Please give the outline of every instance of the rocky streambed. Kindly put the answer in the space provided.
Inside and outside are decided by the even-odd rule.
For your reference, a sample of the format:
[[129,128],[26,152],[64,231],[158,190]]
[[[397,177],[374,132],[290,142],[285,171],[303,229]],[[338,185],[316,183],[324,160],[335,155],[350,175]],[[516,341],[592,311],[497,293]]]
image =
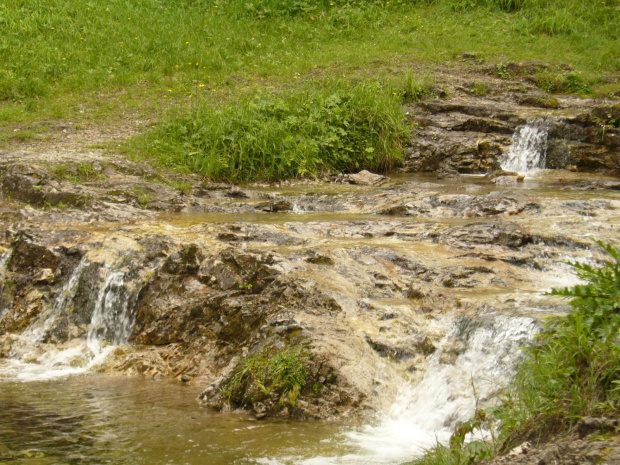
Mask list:
[[620,184],[617,177],[617,130],[608,128],[599,140],[601,125],[593,117],[611,107],[587,103],[582,112],[549,126],[543,149],[548,161],[558,159],[561,142],[554,142],[555,126],[570,127],[561,169],[530,172],[523,177],[507,173],[483,174],[498,169],[522,126],[527,125],[526,110],[509,101],[503,111],[480,99],[474,105],[465,98],[421,103],[417,133],[405,164],[406,171],[386,178],[363,173],[320,180],[234,186],[163,174],[147,165],[111,155],[29,150],[5,152],[0,167],[2,192],[0,282],[0,376],[7,382],[36,382],[87,372],[130,375],[172,381],[189,388],[198,405],[223,413],[241,409],[257,419],[350,419],[371,425],[345,434],[350,449],[320,463],[381,463],[397,463],[448,435],[454,423],[472,414],[474,391],[481,402],[489,402],[505,383],[522,346],[527,344],[544,316],[566,311],[566,303],[543,294],[548,290],[577,282],[567,260],[596,263],[602,258],[593,240],[618,241],[620,220]]

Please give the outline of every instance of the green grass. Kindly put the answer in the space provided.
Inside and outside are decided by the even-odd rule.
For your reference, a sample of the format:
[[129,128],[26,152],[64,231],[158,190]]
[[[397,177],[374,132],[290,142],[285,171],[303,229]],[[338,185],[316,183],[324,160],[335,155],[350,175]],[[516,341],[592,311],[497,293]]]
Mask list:
[[79,163],[75,164],[59,164],[50,168],[54,179],[57,180],[68,180],[77,183],[87,182],[99,179],[104,176],[98,171],[96,167],[91,164],[83,163]]
[[[451,60],[464,51],[474,51],[487,60],[540,60],[570,64],[588,74],[617,72],[620,66],[617,52],[619,23],[616,0],[595,3],[588,0],[507,0],[329,1],[239,0],[170,2],[165,0],[65,1],[57,0],[7,0],[0,4],[0,101],[4,101],[3,118],[28,119],[31,112],[56,113],[59,117],[75,115],[80,96],[88,93],[94,106],[97,94],[127,106],[133,98],[163,102],[201,94],[210,99],[219,94],[249,86],[271,84],[280,87],[318,73],[340,78],[362,68],[394,68],[420,62],[430,65]],[[58,105],[41,104],[48,99]]]
[[[327,83],[357,81],[374,82],[381,88],[388,81],[408,82],[402,97],[411,102],[432,94],[432,71],[442,64],[469,65],[460,58],[463,53],[476,57],[475,64],[533,60],[572,66],[571,72],[553,66],[530,78],[546,91],[562,93],[620,95],[620,84],[604,77],[617,75],[620,68],[618,49],[620,34],[619,1],[562,0],[190,0],[176,3],[169,0],[73,0],[6,0],[0,4],[0,129],[8,135],[19,122],[66,120],[122,125],[125,118],[164,122],[149,141],[160,140],[174,149],[168,164],[225,179],[277,178],[329,169],[346,170],[358,166],[389,166],[376,161],[335,164],[295,161],[276,172],[264,168],[274,160],[247,167],[244,173],[233,175],[231,165],[217,167],[205,154],[215,146],[202,143],[191,149],[204,153],[200,158],[187,151],[188,161],[181,163],[179,148],[185,144],[175,133],[173,120],[202,124],[214,117],[221,129],[228,124],[222,118],[229,117],[237,123],[245,118],[239,104],[251,121],[251,103],[255,98],[294,103],[293,93],[316,102]],[[236,168],[262,156],[238,157]],[[158,139],[164,126],[168,128],[171,140]],[[260,138],[271,137],[276,126],[271,125]],[[487,90],[479,84],[471,93],[483,95]],[[376,106],[383,107],[384,94],[378,92]],[[161,160],[161,150],[149,144],[155,155]],[[16,140],[3,136],[7,145]]]
[[548,320],[533,346],[527,350],[527,355],[520,366],[511,389],[503,403],[496,413],[501,422],[501,429],[504,451],[525,440],[537,441],[547,439],[550,435],[567,431],[582,417],[613,415],[620,413],[620,247],[598,243],[609,254],[609,260],[600,269],[577,263],[573,264],[578,274],[587,284],[567,289],[553,290],[553,294],[570,298],[573,309],[566,317],[554,317]]
[[274,180],[304,176],[316,176],[322,173],[349,172],[365,169],[376,171],[388,171],[401,161],[403,144],[407,134],[401,102],[407,92],[386,86],[361,82],[354,84],[339,83],[311,87],[280,95],[266,94],[245,98],[231,105],[219,106],[204,104],[188,114],[172,119],[129,144],[128,148],[158,159],[163,166],[195,172],[215,180],[238,181],[250,181],[260,179]]

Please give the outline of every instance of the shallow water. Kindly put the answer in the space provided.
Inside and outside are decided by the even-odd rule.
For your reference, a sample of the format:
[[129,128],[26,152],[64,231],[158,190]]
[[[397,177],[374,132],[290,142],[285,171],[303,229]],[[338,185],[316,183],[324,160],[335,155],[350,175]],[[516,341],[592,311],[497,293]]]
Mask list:
[[[475,381],[477,394],[481,400],[492,395],[508,378],[519,350],[532,336],[537,326],[531,318],[487,315],[474,318],[462,318],[446,323],[452,326],[438,351],[432,356],[425,376],[415,388],[408,386],[402,391],[392,410],[369,424],[321,421],[257,421],[242,413],[217,413],[197,406],[198,387],[170,382],[96,374],[84,374],[41,380],[35,376],[24,382],[15,378],[28,371],[26,366],[5,361],[0,364],[0,462],[31,465],[64,464],[216,464],[396,465],[416,456],[436,441],[449,438],[453,422],[466,420],[473,413],[474,397],[471,386]],[[447,363],[442,354],[460,340],[467,348],[455,359]]]
[[200,389],[168,382],[92,374],[85,374],[54,380],[24,383],[5,379],[0,382],[0,462],[29,465],[66,464],[170,464],[213,465],[258,463],[268,457],[294,457],[299,460],[325,454],[332,455],[347,454],[347,447],[333,439],[345,428],[342,424],[326,422],[263,421],[259,422],[239,413],[221,414],[197,407],[196,399]]

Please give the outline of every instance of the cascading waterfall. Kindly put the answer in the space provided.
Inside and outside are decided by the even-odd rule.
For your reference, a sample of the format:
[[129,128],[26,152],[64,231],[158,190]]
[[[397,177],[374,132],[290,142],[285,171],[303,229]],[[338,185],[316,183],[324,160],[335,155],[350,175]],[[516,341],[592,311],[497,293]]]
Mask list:
[[[75,269],[70,277],[63,286],[50,309],[21,334],[11,350],[11,364],[0,371],[0,375],[14,376],[23,380],[41,380],[85,372],[103,362],[107,356],[116,346],[126,344],[135,324],[132,301],[132,295],[125,281],[125,273],[118,271],[108,271],[102,285],[98,291],[86,341],[80,339],[69,341],[63,345],[46,345],[44,341],[55,327],[62,316],[69,311],[75,297],[84,268],[89,264],[84,259]],[[42,349],[46,350],[41,356]]]
[[536,332],[538,326],[533,318],[496,316],[471,319],[462,319],[456,322],[435,353],[430,357],[427,370],[422,380],[416,386],[409,386],[403,390],[388,416],[379,425],[351,435],[351,439],[370,451],[377,452],[387,458],[398,459],[418,455],[439,441],[444,442],[448,440],[456,422],[468,420],[474,413],[476,398],[483,403],[488,402],[509,380],[513,372],[514,365],[520,354],[519,348],[527,344]]
[[86,260],[82,260],[73,271],[69,279],[63,286],[55,299],[51,308],[38,318],[37,322],[20,335],[20,340],[24,339],[30,343],[35,343],[42,342],[56,325],[58,319],[69,307],[73,302],[83,270],[88,263]]
[[467,420],[473,416],[477,400],[483,406],[488,404],[509,381],[521,352],[519,348],[527,345],[539,328],[534,318],[492,315],[473,318],[462,318],[455,322],[435,353],[429,357],[427,369],[421,381],[415,385],[408,385],[402,390],[391,410],[376,426],[368,426],[360,431],[346,433],[346,441],[355,452],[341,457],[317,457],[307,460],[292,457],[282,459],[262,458],[255,463],[275,465],[286,464],[323,465],[388,465],[399,464],[420,455],[439,441],[444,443],[448,441],[457,422]]
[[[4,280],[8,265],[10,258],[12,254],[12,250],[8,250],[1,255],[0,256],[0,281],[4,283]],[[0,306],[0,316],[1,318],[8,309],[8,308]]]
[[546,167],[546,157],[548,133],[546,119],[536,119],[529,122],[517,130],[513,136],[511,145],[508,151],[500,162],[502,170],[522,173],[531,173]]

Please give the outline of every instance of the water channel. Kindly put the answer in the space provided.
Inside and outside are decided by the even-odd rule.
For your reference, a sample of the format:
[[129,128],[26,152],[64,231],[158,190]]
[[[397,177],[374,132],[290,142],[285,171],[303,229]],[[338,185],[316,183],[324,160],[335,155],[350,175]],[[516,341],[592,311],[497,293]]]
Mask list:
[[[124,271],[106,270],[99,289],[96,309],[92,317],[87,339],[63,350],[29,357],[27,347],[37,344],[70,300],[82,268],[81,263],[46,316],[21,334],[12,358],[0,360],[0,462],[23,465],[84,464],[147,464],[151,465],[254,464],[360,465],[399,464],[429,448],[438,440],[446,441],[455,422],[471,414],[474,402],[473,384],[478,398],[489,401],[508,380],[520,350],[538,330],[536,309],[517,310],[512,314],[482,313],[471,320],[449,316],[438,321],[446,335],[429,359],[426,371],[415,385],[404,383],[392,408],[371,419],[327,421],[257,420],[242,412],[218,413],[199,406],[197,398],[204,386],[197,383],[185,383],[97,373],[98,364],[112,347],[126,345],[133,326],[131,302],[138,290],[126,286]],[[157,222],[185,231],[215,223],[243,222],[271,224],[373,222],[443,222],[453,225],[473,223],[477,218],[397,218],[361,212],[318,212],[299,207],[296,211],[273,214],[206,213],[162,216]],[[600,182],[615,183],[612,178],[539,171],[509,189],[544,199],[574,200],[597,198],[619,201],[617,189],[563,189],[568,184]],[[429,177],[394,177],[394,182],[434,183],[434,190],[442,194],[460,193],[464,190],[482,194],[503,189],[479,177],[465,177],[458,181],[438,182]],[[307,199],[330,194],[328,187],[279,188],[279,194]],[[558,264],[558,275],[531,291],[537,294],[549,289],[549,283],[571,284],[576,278]],[[542,141],[541,131],[522,131],[521,136],[531,135]],[[593,235],[587,224],[593,221],[589,216],[584,220],[584,235]],[[450,351],[458,343],[464,348],[453,358]],[[150,222],[130,226],[148,232]],[[529,146],[519,141],[511,156]],[[8,257],[2,256],[1,277]],[[408,305],[404,302],[388,302],[384,305]],[[538,162],[522,165],[539,169]],[[484,294],[486,289],[475,289],[469,292]],[[335,237],[332,246],[342,246]],[[617,224],[606,224],[608,228],[617,229]],[[532,228],[540,220],[532,219]]]

